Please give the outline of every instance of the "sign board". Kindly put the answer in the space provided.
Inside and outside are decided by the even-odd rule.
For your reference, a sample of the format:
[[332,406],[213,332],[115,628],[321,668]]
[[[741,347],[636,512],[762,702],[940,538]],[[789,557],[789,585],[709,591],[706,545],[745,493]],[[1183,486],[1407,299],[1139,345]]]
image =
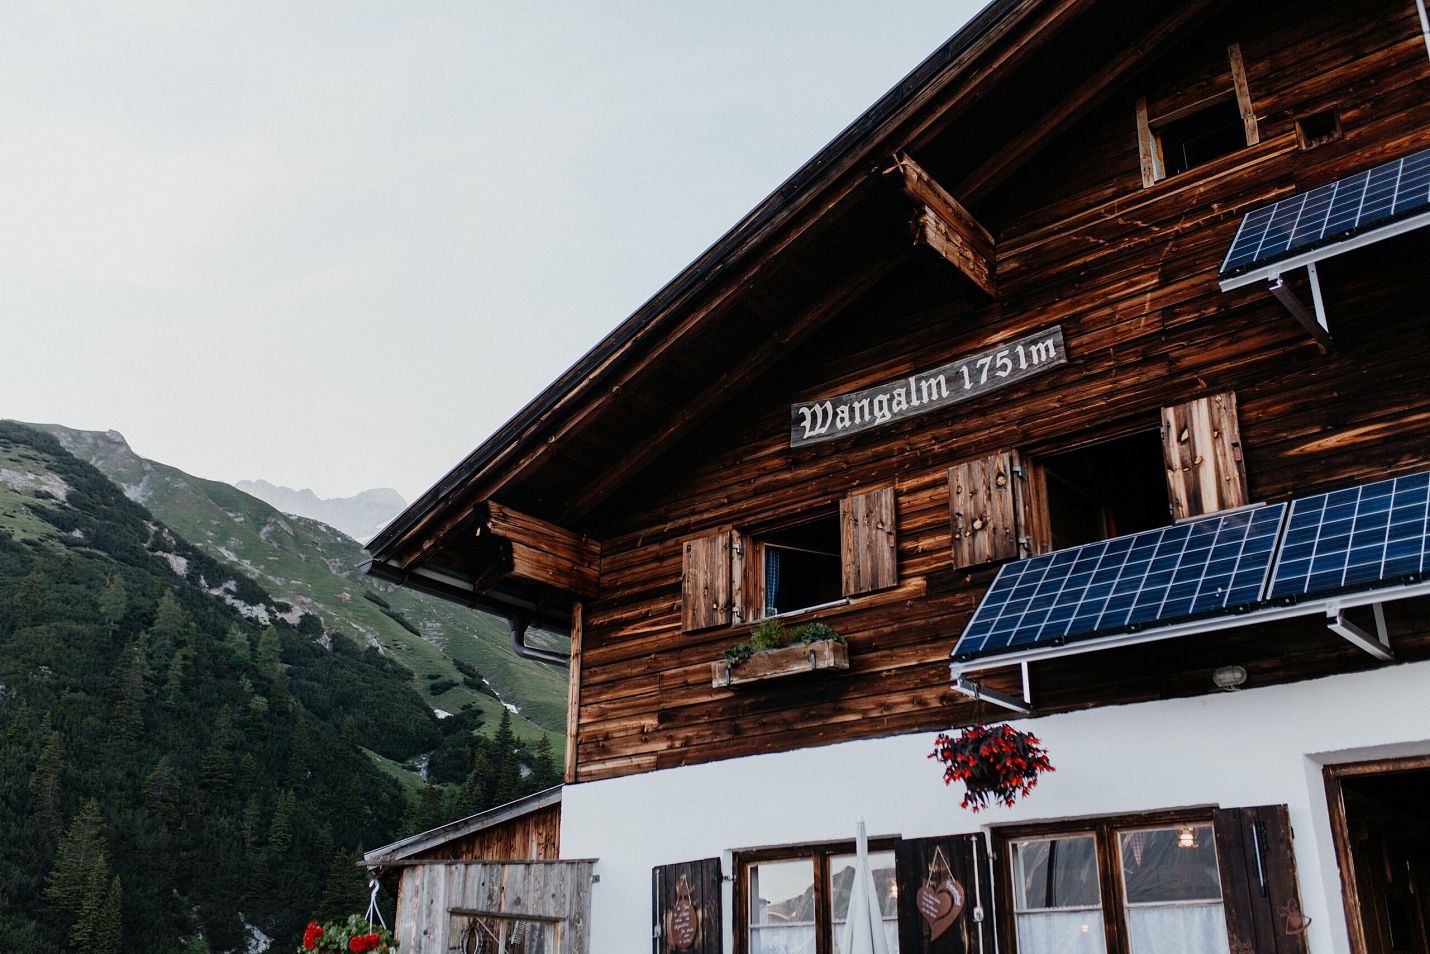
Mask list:
[[822,400],[791,405],[790,447],[795,447],[840,438],[983,396],[984,395],[1067,363],[1065,345],[1059,325],[894,382]]

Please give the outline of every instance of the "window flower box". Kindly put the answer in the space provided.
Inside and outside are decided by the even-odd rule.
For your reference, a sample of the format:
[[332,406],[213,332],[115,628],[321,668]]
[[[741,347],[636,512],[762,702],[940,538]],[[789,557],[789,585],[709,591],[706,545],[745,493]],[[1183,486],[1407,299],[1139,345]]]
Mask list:
[[755,629],[750,639],[726,651],[724,659],[711,664],[713,687],[720,688],[826,670],[848,670],[848,646],[842,637],[824,624],[810,624],[787,636],[777,620],[768,620]]

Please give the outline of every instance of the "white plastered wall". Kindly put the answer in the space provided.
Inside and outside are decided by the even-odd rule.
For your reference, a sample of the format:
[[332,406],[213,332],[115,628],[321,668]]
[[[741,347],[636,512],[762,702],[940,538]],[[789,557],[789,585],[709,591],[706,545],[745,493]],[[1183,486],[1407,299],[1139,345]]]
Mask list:
[[1206,805],[1226,807],[1287,803],[1293,827],[1304,911],[1314,919],[1308,933],[1311,954],[1350,954],[1321,768],[1324,764],[1430,752],[1430,661],[1267,688],[1098,709],[1019,721],[1018,725],[1041,736],[1057,769],[1018,807],[972,814],[959,808],[961,790],[943,786],[938,764],[928,759],[934,733],[921,733],[735,759],[565,787],[560,840],[564,857],[598,858],[591,913],[592,954],[637,954],[651,949],[650,878],[655,865],[720,856],[725,876],[725,951],[731,947],[731,850],[853,837],[856,818],[864,817],[870,834],[912,837],[955,834],[1008,823]]

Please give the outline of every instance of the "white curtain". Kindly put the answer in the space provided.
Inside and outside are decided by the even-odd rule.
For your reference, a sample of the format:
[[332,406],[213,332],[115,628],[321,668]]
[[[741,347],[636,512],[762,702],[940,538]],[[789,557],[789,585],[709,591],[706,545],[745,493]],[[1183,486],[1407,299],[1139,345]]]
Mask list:
[[1132,954],[1228,954],[1229,948],[1224,912],[1222,904],[1199,905],[1130,907],[1127,912]]
[[[1043,912],[1017,915],[1019,954],[1105,954],[1105,934],[1102,911],[1095,909],[1080,911]],[[1143,954],[1139,949],[1134,954]]]
[[753,927],[750,930],[750,954],[816,954],[815,927],[811,925],[795,926]]

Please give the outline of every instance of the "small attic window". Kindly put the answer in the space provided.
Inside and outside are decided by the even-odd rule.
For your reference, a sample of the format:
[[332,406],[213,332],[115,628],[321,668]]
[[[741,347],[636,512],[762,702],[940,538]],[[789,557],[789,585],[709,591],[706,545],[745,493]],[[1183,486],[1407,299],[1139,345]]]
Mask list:
[[1234,42],[1228,46],[1226,63],[1213,63],[1169,86],[1136,100],[1138,142],[1143,185],[1148,188],[1169,177],[1179,175],[1260,142],[1260,134],[1240,45]]
[[1192,113],[1152,127],[1164,176],[1176,175],[1243,148],[1246,144],[1241,114],[1234,98],[1227,97]]

